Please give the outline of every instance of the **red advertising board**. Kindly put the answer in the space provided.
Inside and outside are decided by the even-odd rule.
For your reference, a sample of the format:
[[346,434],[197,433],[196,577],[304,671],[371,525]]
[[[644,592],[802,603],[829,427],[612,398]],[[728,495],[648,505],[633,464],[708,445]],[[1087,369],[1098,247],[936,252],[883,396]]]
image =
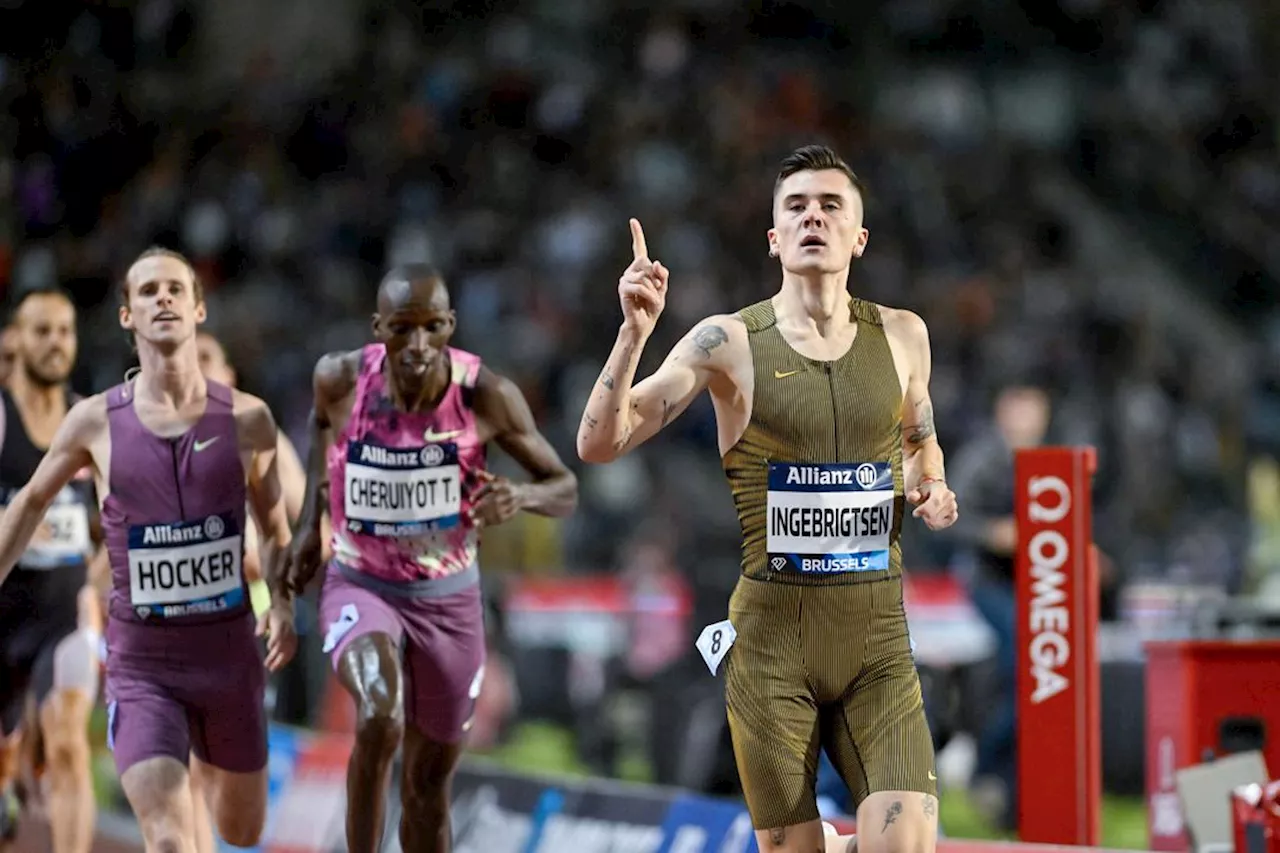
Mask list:
[[1099,594],[1096,559],[1092,542],[1091,483],[1096,464],[1092,447],[1054,447],[1019,450],[1015,460],[1015,491],[1018,530],[1016,562],[1019,831],[1023,842],[1098,846],[1100,836],[1101,764],[1100,675],[1097,645]]

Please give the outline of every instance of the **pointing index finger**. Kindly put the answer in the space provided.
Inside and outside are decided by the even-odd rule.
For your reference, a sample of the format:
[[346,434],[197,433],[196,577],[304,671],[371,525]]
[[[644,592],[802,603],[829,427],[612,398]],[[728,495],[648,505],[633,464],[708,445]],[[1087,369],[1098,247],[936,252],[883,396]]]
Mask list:
[[643,231],[639,221],[633,217],[629,221],[632,238],[634,260],[648,260],[648,255],[647,248]]

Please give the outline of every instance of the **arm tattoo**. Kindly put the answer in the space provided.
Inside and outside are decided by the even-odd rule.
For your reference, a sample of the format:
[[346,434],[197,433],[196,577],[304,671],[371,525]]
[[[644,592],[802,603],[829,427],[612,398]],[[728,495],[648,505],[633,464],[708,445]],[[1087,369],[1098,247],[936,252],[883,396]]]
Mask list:
[[664,400],[662,413],[661,426],[664,427],[669,423],[676,405],[669,401]]
[[935,797],[929,794],[925,794],[922,801],[923,811],[926,817],[932,817],[936,816],[937,808],[937,801]]
[[632,437],[633,431],[631,426],[627,425],[621,438],[613,445],[615,452],[621,452],[629,443]]
[[786,831],[785,827],[778,827],[770,830],[770,840],[775,845],[781,845],[785,843],[786,835]]
[[693,334],[693,345],[709,359],[712,350],[727,341],[727,334],[719,325],[701,327]]
[[598,420],[590,415],[584,412],[584,420],[588,428],[589,429],[593,429],[598,426]]
[[894,823],[901,814],[903,810],[903,806],[901,800],[895,800],[887,810],[884,824],[882,828],[882,834]]
[[602,374],[600,380],[601,384],[603,384],[605,388],[611,391],[615,389],[615,381],[610,372],[606,369]]
[[907,441],[912,444],[920,444],[936,435],[933,411],[930,401],[926,400],[916,404],[918,417],[916,423],[912,425],[907,436]]

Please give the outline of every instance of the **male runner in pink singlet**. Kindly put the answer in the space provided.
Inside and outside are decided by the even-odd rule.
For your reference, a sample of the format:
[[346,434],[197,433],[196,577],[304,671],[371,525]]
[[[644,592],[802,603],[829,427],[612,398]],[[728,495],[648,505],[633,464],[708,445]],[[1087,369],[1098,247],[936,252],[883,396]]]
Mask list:
[[[148,853],[195,853],[195,844],[188,760],[200,762],[209,810],[223,838],[236,846],[255,846],[265,823],[267,784],[266,720],[263,705],[265,678],[242,568],[246,504],[252,509],[264,543],[263,565],[276,569],[290,536],[275,465],[277,428],[262,400],[203,378],[198,365],[195,334],[206,313],[199,281],[186,258],[164,249],[145,251],[130,268],[123,283],[120,324],[133,335],[141,368],[135,378],[76,404],[67,414],[31,478],[10,502],[0,522],[0,585],[8,576],[58,493],[83,467],[93,468],[112,577],[107,634],[108,739],[126,795],[139,822]],[[291,599],[276,598],[258,626],[268,635],[266,667],[276,670],[290,659],[296,646]]]
[[[320,521],[325,487],[329,488],[333,559],[325,575],[320,604],[325,651],[331,653],[338,676],[357,704],[357,738],[348,771],[347,843],[350,853],[372,853],[379,850],[390,761],[404,737],[400,845],[412,853],[441,853],[450,849],[449,784],[483,678],[485,646],[477,554],[480,527],[508,521],[519,509],[551,516],[568,516],[576,506],[577,480],[538,430],[527,403],[515,384],[484,367],[479,357],[448,346],[456,322],[444,280],[432,267],[412,265],[391,270],[380,283],[372,329],[378,342],[352,352],[327,355],[316,364],[307,496],[290,554],[286,581],[294,592],[303,590],[320,566]],[[516,484],[485,471],[485,446],[492,439],[531,475],[532,483]]]

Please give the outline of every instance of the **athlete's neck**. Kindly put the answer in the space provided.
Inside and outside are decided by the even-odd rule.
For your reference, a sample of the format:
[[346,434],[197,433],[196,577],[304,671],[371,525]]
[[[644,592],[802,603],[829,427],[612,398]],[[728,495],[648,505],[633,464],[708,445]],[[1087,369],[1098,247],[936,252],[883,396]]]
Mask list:
[[179,345],[171,352],[164,352],[142,340],[137,341],[140,369],[135,381],[135,396],[172,405],[176,408],[203,399],[207,394],[207,385],[199,366],[196,344],[194,338]]
[[388,393],[394,405],[402,411],[409,412],[427,411],[435,407],[443,396],[450,382],[451,368],[447,355],[443,355],[431,363],[425,376],[420,379],[416,379],[399,376],[389,362],[384,364]]
[[18,365],[11,374],[8,389],[20,410],[29,415],[42,415],[66,411],[66,385],[61,383],[51,384],[40,383],[34,380],[28,374],[25,367]]
[[775,313],[780,321],[812,325],[818,335],[825,338],[837,334],[851,322],[849,306],[850,295],[847,288],[848,269],[838,273],[812,277],[795,275],[784,271],[782,287],[775,298]]

